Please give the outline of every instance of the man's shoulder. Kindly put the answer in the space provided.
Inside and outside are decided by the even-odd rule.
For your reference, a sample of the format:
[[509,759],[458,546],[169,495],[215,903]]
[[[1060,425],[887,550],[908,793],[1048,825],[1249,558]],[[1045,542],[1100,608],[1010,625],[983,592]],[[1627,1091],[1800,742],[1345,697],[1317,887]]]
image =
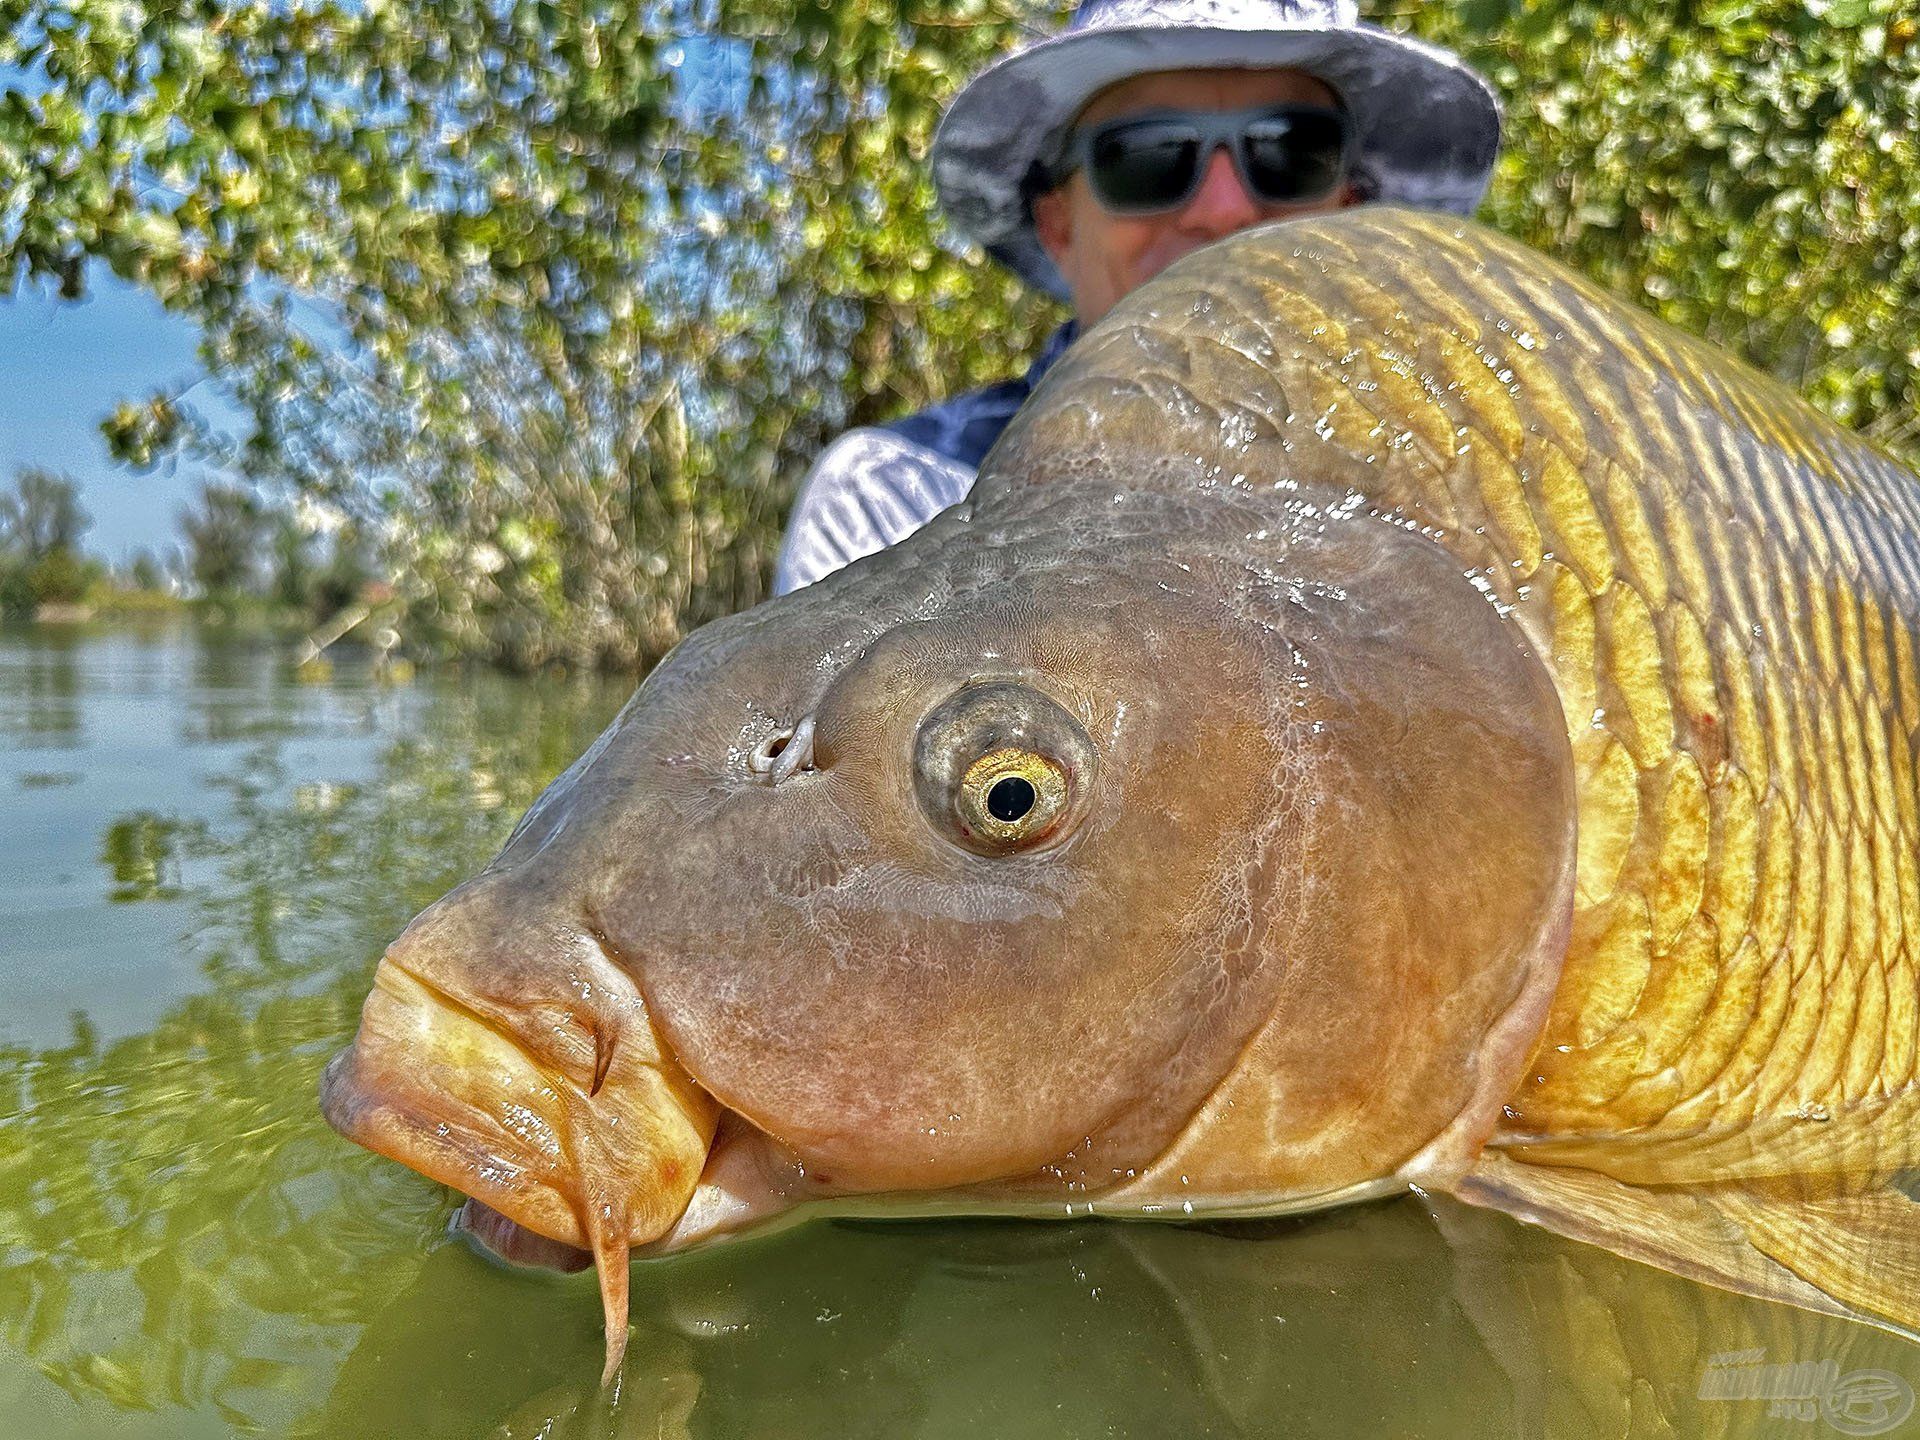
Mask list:
[[1040,375],[1070,344],[1076,330],[1070,321],[1052,335],[1024,376],[969,391],[883,425],[846,431],[820,454],[797,494],[776,564],[775,594],[785,594],[905,537],[969,492],[979,465],[1033,389]]
[[799,489],[776,565],[775,594],[787,593],[903,538],[967,494],[976,472],[891,428],[860,427],[843,434],[823,450]]
[[976,469],[1044,374],[1075,340],[1079,327],[1070,321],[1056,328],[1023,374],[945,400],[883,427],[952,460]]
[[1030,393],[1030,386],[1023,379],[1010,379],[956,396],[879,427],[955,462],[975,469]]

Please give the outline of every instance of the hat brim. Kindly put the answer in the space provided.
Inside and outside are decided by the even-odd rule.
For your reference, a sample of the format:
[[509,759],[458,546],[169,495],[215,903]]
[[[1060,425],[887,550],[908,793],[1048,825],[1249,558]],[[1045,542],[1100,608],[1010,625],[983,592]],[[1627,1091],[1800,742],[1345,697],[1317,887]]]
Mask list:
[[1378,200],[1469,215],[1482,200],[1498,150],[1501,120],[1498,102],[1484,78],[1448,51],[1368,25],[1334,28],[1120,27],[1064,33],[1012,54],[986,69],[956,96],[936,131],[931,164],[941,204],[958,228],[1022,278],[1053,295],[1068,298],[1065,282],[1037,239],[1023,186],[1034,163],[1056,146],[1064,129],[1095,95],[1115,83],[1143,74],[1185,69],[1303,69],[1335,89],[1355,129],[1355,163]]

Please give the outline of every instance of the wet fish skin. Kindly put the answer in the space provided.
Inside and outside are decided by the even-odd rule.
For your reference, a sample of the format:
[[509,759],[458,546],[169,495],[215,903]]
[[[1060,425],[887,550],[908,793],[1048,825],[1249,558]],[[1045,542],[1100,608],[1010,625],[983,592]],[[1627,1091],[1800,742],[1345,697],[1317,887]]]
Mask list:
[[[1292,351],[1233,392],[1235,409],[1195,413],[1191,432],[1244,427],[1256,437],[1215,451],[1239,473],[1347,477],[1368,505],[1432,533],[1516,623],[1552,669],[1579,778],[1578,876],[1569,957],[1534,1066],[1501,1124],[1501,1143],[1572,1159],[1583,1136],[1661,1138],[1676,1180],[1702,1133],[1824,1111],[1829,1117],[1906,1092],[1914,1078],[1920,891],[1913,749],[1920,722],[1914,627],[1920,603],[1920,490],[1911,474],[1771,382],[1503,240],[1441,224],[1382,217],[1302,236],[1294,251],[1260,250],[1253,265],[1198,264],[1153,295],[1152,318],[1105,331],[1010,439],[1002,468],[1075,444],[1073,388],[1118,371],[1169,412],[1221,349]],[[1161,445],[1182,442],[1146,421]]]
[[[1911,1328],[1919,1227],[1896,1177],[1920,1158],[1914,1067],[1920,918],[1914,752],[1920,721],[1914,626],[1920,599],[1920,486],[1913,475],[1776,384],[1500,238],[1441,222],[1376,215],[1297,231],[1297,243],[1196,260],[1082,350],[995,458],[1013,471],[1096,440],[1083,417],[1105,409],[1097,444],[1186,450],[1254,484],[1277,472],[1346,481],[1368,506],[1431,533],[1523,631],[1554,676],[1577,772],[1579,828],[1575,898],[1564,972],[1534,1055],[1463,1193],[1684,1272],[1814,1306],[1833,1295]],[[1138,395],[1133,434],[1115,431],[1110,390]]]
[[[1462,223],[1371,209],[1246,233],[1187,259],[1133,295],[1060,363],[990,457],[971,498],[892,551],[689,638],[531,813],[490,870],[421,918],[388,958],[491,1023],[551,1012],[570,1036],[642,1035],[652,1098],[621,1113],[715,1134],[682,1112],[690,1086],[722,1108],[705,1172],[686,1202],[648,1181],[620,1204],[655,1218],[629,1232],[591,1198],[626,1184],[549,1122],[543,1204],[576,1185],[571,1243],[594,1237],[603,1270],[627,1241],[673,1247],[809,1206],[1027,1213],[1281,1213],[1425,1185],[1716,1283],[1914,1330],[1914,1220],[1890,1178],[1914,1156],[1915,722],[1920,482],[1771,382],[1616,302],[1523,248]],[[1065,798],[1033,844],[986,845],[928,785],[926,757],[1001,754],[1034,755]],[[627,1092],[587,1084],[594,1045],[577,1037],[544,1071],[590,1136]],[[354,1131],[372,1101],[352,1083],[395,1067],[342,1057],[328,1115],[355,1137],[417,1165],[404,1134]],[[500,1110],[484,1081],[453,1066],[421,1078],[454,1114]],[[553,1222],[441,1164],[433,1172],[537,1229]],[[631,983],[580,993],[581,966],[610,965]]]

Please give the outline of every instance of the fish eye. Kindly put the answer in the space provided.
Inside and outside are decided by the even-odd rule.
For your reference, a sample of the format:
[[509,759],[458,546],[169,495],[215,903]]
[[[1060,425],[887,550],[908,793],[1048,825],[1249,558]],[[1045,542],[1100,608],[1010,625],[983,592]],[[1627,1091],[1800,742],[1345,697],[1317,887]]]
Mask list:
[[1066,807],[1067,779],[1060,766],[1048,757],[1031,750],[1003,746],[978,759],[965,771],[955,800],[960,820],[970,835],[983,837],[1002,845],[1014,845],[1044,836]]
[[925,817],[950,841],[983,855],[998,856],[1041,848],[1069,834],[1084,809],[1097,768],[1094,746],[1081,724],[1055,700],[1029,685],[1006,681],[968,683],[934,707],[922,721],[915,742],[915,790]]

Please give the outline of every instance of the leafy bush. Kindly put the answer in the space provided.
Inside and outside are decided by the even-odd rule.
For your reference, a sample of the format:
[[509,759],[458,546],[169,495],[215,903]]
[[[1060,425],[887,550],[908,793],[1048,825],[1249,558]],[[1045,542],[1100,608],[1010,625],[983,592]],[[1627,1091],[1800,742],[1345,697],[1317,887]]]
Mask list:
[[1903,0],[1690,0],[1685,3],[1470,0],[1458,6],[1390,4],[1374,8],[1463,53],[1493,79],[1507,106],[1507,145],[1485,216],[1499,228],[1573,264],[1615,292],[1781,376],[1839,419],[1878,439],[1913,463],[1920,453],[1920,214],[1920,23]]
[[41,605],[77,604],[105,579],[105,567],[79,548],[92,519],[78,503],[78,484],[65,476],[27,466],[17,473],[11,493],[0,495],[0,612],[11,618],[30,618]]
[[[20,201],[0,215],[0,287],[37,274],[75,295],[101,262],[202,325],[205,358],[252,419],[252,433],[226,444],[174,393],[123,406],[105,427],[117,455],[142,465],[186,444],[248,483],[339,505],[385,548],[412,642],[511,664],[646,665],[691,626],[762,596],[791,486],[830,435],[1014,371],[1061,313],[964,249],[936,216],[926,153],[941,107],[967,76],[1061,7],[1025,1],[660,0],[575,6],[470,0],[420,7],[351,4],[126,6],[115,0],[36,0],[0,22],[0,72],[24,77],[0,101],[0,184]],[[1369,18],[1458,48],[1492,77],[1506,101],[1510,135],[1485,215],[1617,291],[1744,355],[1911,459],[1919,453],[1920,173],[1920,45],[1896,0],[1560,0],[1375,1]]]
[[0,555],[0,618],[11,620],[31,619],[39,603],[39,598],[30,578],[30,567],[18,556]]
[[105,577],[105,567],[96,559],[70,548],[64,547],[51,551],[26,567],[25,579],[39,605],[72,605],[85,601]]

